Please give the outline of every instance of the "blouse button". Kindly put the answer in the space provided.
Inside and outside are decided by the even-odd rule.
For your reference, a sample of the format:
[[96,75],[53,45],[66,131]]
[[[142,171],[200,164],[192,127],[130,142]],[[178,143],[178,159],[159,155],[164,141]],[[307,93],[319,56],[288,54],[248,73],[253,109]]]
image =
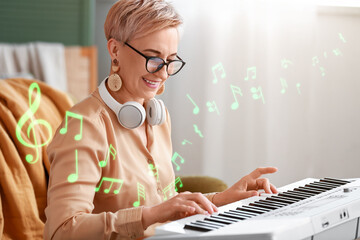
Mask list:
[[157,191],[160,195],[162,192],[162,191],[158,186]]
[[148,159],[148,164],[152,164],[154,162],[150,159]]

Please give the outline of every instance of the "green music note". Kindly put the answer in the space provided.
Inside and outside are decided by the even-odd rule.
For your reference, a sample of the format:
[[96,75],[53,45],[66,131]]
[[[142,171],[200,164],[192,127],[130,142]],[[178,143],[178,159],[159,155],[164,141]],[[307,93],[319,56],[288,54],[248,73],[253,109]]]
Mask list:
[[342,34],[343,33],[339,33],[339,38],[344,42],[342,43],[346,43],[346,41]]
[[322,77],[326,76],[325,75],[325,69],[322,67],[320,67],[320,69]]
[[171,197],[173,196],[174,189],[176,193],[177,192],[178,192],[177,184],[179,184],[179,187],[182,188],[183,186],[183,184],[180,178],[181,177],[178,177],[174,180],[176,181],[173,181],[167,186],[163,189],[164,199],[165,202],[168,198],[168,194],[170,198]]
[[180,159],[180,163],[182,163],[182,165],[185,161],[176,151],[173,155],[172,159],[171,160],[176,166],[176,170],[178,171],[180,170],[180,166],[176,163],[176,159],[178,158]]
[[261,98],[263,102],[264,105],[265,103],[265,102],[261,87],[255,88],[257,87],[252,87],[251,90],[252,94],[253,92],[252,98],[256,100]]
[[[163,189],[164,199],[165,202],[168,198],[167,195],[169,195],[169,197],[172,197],[173,193],[172,189],[174,189],[174,183],[175,185],[174,181],[172,182],[167,186]],[[170,194],[167,194],[168,193]]]
[[282,67],[286,69],[288,68],[290,64],[293,64],[290,60],[286,59],[282,59],[281,62]]
[[238,108],[239,106],[239,104],[237,98],[235,94],[240,94],[238,95],[243,96],[242,92],[241,91],[240,87],[232,85],[230,85],[233,96],[235,100],[236,101],[232,103],[231,108],[234,110]]
[[138,183],[137,184],[138,200],[133,203],[133,205],[134,207],[138,207],[140,204],[140,197],[144,199],[145,201],[145,188],[142,184]]
[[183,184],[180,178],[181,177],[177,177],[175,180],[174,187],[175,185],[175,191],[178,192],[177,183],[180,183],[179,186],[181,189],[183,186]]
[[77,141],[81,140],[82,136],[82,132],[83,118],[81,115],[68,111],[66,111],[65,123],[65,127],[61,128],[59,132],[61,133],[59,134],[63,134],[67,133],[68,123],[68,118],[70,117],[75,118],[79,120],[80,120],[80,129],[79,134],[75,135],[74,138]]
[[214,100],[212,103],[209,101],[205,104],[209,107],[208,108],[209,112],[213,112],[216,111],[219,116],[219,112],[216,104]]
[[120,185],[121,186],[113,191],[114,194],[118,194],[119,193],[121,188],[123,184],[123,180],[122,179],[118,179],[106,177],[102,177],[102,178],[98,187],[95,188],[95,192],[98,192],[100,189],[103,182],[111,182],[110,186],[108,188],[104,189],[104,193],[109,193],[111,188],[112,188],[113,183],[119,183]]
[[335,55],[336,56],[342,56],[342,52],[338,49],[334,49],[333,52]]
[[159,179],[158,168],[153,165],[154,164],[149,164],[148,166],[149,170],[150,168],[149,175],[156,177],[158,183],[159,181]]
[[287,89],[288,87],[286,80],[284,78],[280,78],[282,89],[281,88],[281,92],[283,95],[286,91],[286,87]]
[[182,145],[185,145],[186,143],[193,144],[187,140],[184,139],[182,142]]
[[193,125],[194,129],[195,133],[197,133],[202,139],[204,137],[201,132],[198,128],[199,127],[195,124]]
[[[20,143],[27,147],[31,148],[35,148],[37,156],[34,161],[34,156],[31,154],[27,154],[25,158],[28,163],[32,164],[36,163],[39,159],[39,148],[49,143],[51,139],[52,135],[52,128],[49,123],[44,120],[40,119],[35,119],[34,115],[40,105],[41,94],[39,85],[34,81],[29,87],[28,91],[29,103],[29,109],[25,113],[19,120],[16,127],[16,136]],[[37,142],[37,138],[35,130],[35,125],[41,125],[45,126],[49,134],[47,139],[44,143],[38,144]],[[31,131],[34,140],[34,144],[25,141],[22,136],[22,129],[24,125],[28,120],[32,120],[27,129],[27,136],[29,140]],[[36,91],[35,99],[32,103],[32,93]]]
[[312,58],[312,65],[315,66],[317,66],[315,65],[319,63],[319,58],[316,56]]
[[112,145],[111,143],[108,150],[108,152],[107,156],[105,160],[101,160],[99,163],[100,168],[101,167],[105,167],[107,164],[110,154],[113,156],[113,161],[115,158],[117,153],[115,149]]
[[296,84],[297,90],[299,95],[301,95],[300,88],[301,84],[299,83]]
[[195,114],[195,115],[199,113],[199,107],[198,107],[190,96],[189,94],[185,95],[187,96],[194,106],[195,106],[193,110],[193,114]]
[[214,67],[213,65],[212,70],[214,77],[213,82],[215,85],[218,81],[217,74],[216,76],[216,71],[220,71],[222,72],[221,74],[221,78],[225,78],[226,76],[226,74],[223,66],[221,62],[217,63]]
[[72,183],[76,181],[77,181],[78,177],[78,152],[76,148],[75,153],[75,169],[76,169],[75,173],[73,173],[69,175],[68,176],[68,182]]
[[256,78],[256,67],[254,66],[252,67],[248,67],[247,70],[247,76],[243,79],[246,81],[250,80],[249,79],[249,75],[251,74],[252,75],[251,78],[254,79]]

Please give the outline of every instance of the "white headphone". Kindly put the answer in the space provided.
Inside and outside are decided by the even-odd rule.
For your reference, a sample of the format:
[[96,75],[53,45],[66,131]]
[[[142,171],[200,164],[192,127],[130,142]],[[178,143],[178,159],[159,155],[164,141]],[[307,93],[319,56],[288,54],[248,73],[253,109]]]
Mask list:
[[146,117],[149,124],[153,126],[156,125],[160,125],[165,122],[166,118],[166,113],[165,106],[162,100],[158,100],[154,98],[150,100],[146,103],[146,113],[143,106],[137,102],[131,101],[121,104],[114,99],[110,94],[107,89],[105,83],[107,79],[106,77],[99,86],[99,92],[100,96],[105,103],[116,115],[120,124],[124,127],[128,129],[133,129],[138,127],[142,125]]

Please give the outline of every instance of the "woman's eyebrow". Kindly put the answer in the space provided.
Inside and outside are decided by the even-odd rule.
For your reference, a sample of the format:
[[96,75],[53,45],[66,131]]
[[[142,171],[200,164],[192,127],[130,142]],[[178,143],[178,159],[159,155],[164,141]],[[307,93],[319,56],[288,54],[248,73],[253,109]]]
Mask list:
[[[161,52],[158,51],[153,49],[145,49],[144,51],[152,52],[158,55],[161,55]],[[176,56],[177,54],[178,53],[174,53],[170,55],[168,56]]]

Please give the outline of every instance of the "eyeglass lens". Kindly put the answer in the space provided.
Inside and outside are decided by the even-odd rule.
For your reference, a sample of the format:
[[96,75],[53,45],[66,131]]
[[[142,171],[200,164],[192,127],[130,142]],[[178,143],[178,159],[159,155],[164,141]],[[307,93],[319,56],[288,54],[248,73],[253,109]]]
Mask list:
[[[147,70],[152,73],[153,73],[160,70],[165,64],[163,60],[161,58],[153,57],[155,58],[150,58],[147,63]],[[167,67],[167,73],[170,75],[172,75],[178,72],[182,66],[184,64],[180,61],[172,61],[174,62],[170,62]]]

